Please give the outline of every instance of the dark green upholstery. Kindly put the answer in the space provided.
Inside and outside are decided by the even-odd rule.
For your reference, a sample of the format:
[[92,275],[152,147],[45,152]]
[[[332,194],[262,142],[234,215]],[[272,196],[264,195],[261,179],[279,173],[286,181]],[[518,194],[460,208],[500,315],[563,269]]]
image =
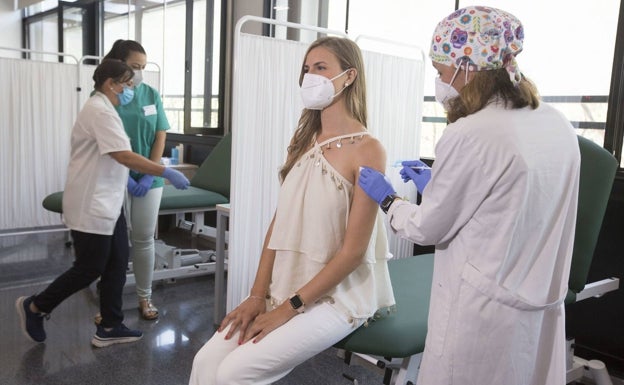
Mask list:
[[576,229],[570,275],[568,284],[569,290],[566,303],[575,302],[576,294],[583,290],[587,281],[589,270],[609,198],[618,164],[616,159],[602,147],[588,139],[578,136],[579,146],[581,157],[581,165]]
[[[169,184],[164,186],[159,210],[163,213],[181,211],[197,211],[213,208],[218,204],[228,203],[230,191],[231,145],[231,135],[227,133],[202,163],[191,180],[191,186],[186,190],[179,190]],[[62,213],[62,201],[63,191],[49,194],[42,202],[44,208],[53,212]]]
[[190,209],[213,207],[218,204],[228,203],[230,199],[220,194],[215,192],[202,189],[191,185],[185,190],[179,190],[171,185],[165,185],[163,188],[163,192],[160,205],[160,211],[182,211]]
[[396,311],[385,317],[371,323],[366,327],[361,327],[341,341],[337,343],[335,347],[358,353],[388,357],[403,358],[416,354],[424,350],[429,304],[430,290],[432,281],[433,261],[433,254],[426,254],[407,258],[390,260],[388,264],[396,302]]
[[45,197],[42,203],[43,207],[47,210],[58,213],[62,214],[62,202],[63,192],[59,191],[51,194]]
[[192,209],[213,208],[218,204],[228,203],[230,191],[231,147],[231,134],[226,134],[214,148],[199,167],[190,182],[191,186],[186,190],[178,190],[173,186],[169,185],[165,185],[161,199],[160,210],[164,212],[182,211]]
[[206,190],[215,192],[229,198],[230,194],[230,181],[231,159],[231,146],[232,138],[230,132],[221,139],[221,141],[214,148],[198,169],[190,182],[192,186]]

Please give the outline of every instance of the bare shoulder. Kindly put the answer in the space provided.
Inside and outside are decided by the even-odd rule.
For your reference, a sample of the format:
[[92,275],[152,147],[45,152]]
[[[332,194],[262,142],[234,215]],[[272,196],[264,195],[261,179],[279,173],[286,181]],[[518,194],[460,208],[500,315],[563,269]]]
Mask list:
[[363,139],[358,152],[357,158],[358,166],[365,166],[381,170],[385,170],[386,160],[386,152],[384,147],[378,139],[366,134]]

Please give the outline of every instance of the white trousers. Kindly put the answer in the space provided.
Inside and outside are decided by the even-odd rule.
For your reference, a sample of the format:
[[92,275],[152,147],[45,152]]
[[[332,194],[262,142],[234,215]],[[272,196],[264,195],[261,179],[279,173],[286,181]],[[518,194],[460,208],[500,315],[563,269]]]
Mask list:
[[144,197],[137,197],[127,194],[126,206],[128,214],[127,220],[130,228],[130,241],[132,246],[130,255],[133,265],[133,270],[136,281],[136,291],[139,299],[150,299],[152,292],[152,284],[155,260],[154,236],[158,217],[158,213],[163,189],[163,187],[150,189]]
[[363,322],[348,323],[344,314],[338,312],[330,304],[322,303],[306,308],[305,312],[294,317],[289,321],[267,335],[259,342],[254,344],[253,339],[242,345],[238,345],[238,333],[234,334],[230,340],[224,340],[227,330],[216,332],[210,340],[199,350],[194,359],[189,385],[237,385],[252,384],[257,385],[270,384],[287,375],[294,367],[330,347],[360,326]]

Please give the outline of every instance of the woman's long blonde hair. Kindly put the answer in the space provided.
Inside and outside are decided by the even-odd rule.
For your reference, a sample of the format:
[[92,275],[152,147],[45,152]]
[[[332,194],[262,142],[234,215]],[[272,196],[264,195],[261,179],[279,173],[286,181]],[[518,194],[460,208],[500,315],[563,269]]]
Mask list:
[[503,68],[476,72],[473,77],[460,92],[460,96],[449,100],[449,106],[447,116],[448,121],[452,123],[462,117],[470,115],[479,111],[496,98],[501,101],[508,107],[516,109],[528,106],[535,110],[539,105],[539,97],[537,89],[533,83],[527,78],[523,76],[517,86],[514,86],[510,80],[508,72]]
[[[353,68],[357,71],[357,76],[353,83],[342,91],[341,97],[345,98],[347,112],[366,128],[367,124],[366,90],[363,61],[359,47],[351,40],[347,38],[331,37],[324,37],[313,42],[307,50],[302,65],[299,80],[300,86],[305,73],[304,68],[305,60],[312,49],[322,46],[332,52],[337,58],[343,71]],[[298,125],[287,151],[287,159],[280,171],[280,180],[283,181],[297,160],[307,151],[315,137],[321,128],[321,110],[304,109],[299,120]]]

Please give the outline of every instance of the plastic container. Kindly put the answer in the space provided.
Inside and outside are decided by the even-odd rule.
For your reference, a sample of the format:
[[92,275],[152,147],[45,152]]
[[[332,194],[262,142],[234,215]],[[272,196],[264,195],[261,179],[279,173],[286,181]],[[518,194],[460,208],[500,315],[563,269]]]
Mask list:
[[175,147],[171,149],[171,157],[170,161],[171,165],[178,165],[179,163],[179,151],[177,147]]
[[182,163],[184,163],[184,146],[183,144],[179,144],[179,145],[175,147],[178,149],[178,160],[179,164]]

